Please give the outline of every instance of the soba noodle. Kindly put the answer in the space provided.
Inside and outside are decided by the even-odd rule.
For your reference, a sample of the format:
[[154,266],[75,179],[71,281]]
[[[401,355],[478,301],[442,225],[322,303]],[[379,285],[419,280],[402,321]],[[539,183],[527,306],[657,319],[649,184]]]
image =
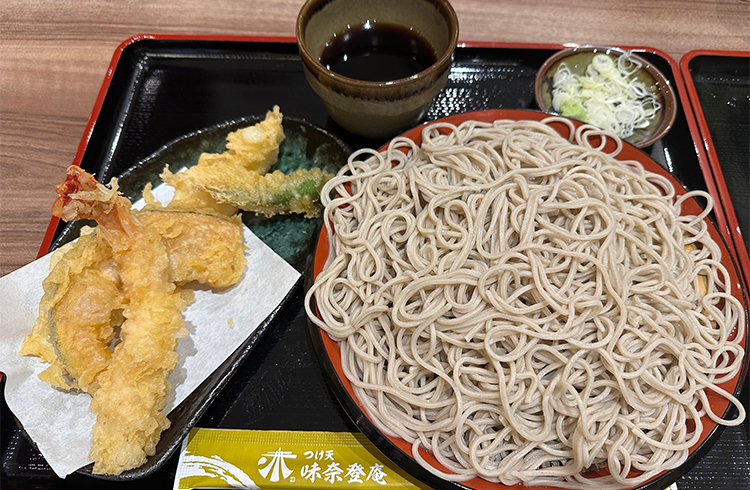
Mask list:
[[[705,218],[711,209],[710,196],[698,191],[678,197],[667,178],[645,171],[638,162],[614,160],[622,145],[609,155],[589,144],[599,132],[587,125],[575,131],[570,123],[571,142],[547,125],[554,117],[541,123],[506,121],[427,125],[421,147],[406,138],[395,138],[383,153],[361,149],[322,191],[330,245],[329,260],[307,295],[308,315],[340,345],[342,366],[361,404],[381,431],[413,443],[413,456],[430,471],[457,482],[477,476],[495,482],[607,488],[634,486],[683,463],[702,433],[704,416],[723,425],[738,425],[745,417],[741,403],[718,385],[737,375],[743,361],[744,306],[731,295],[730,276],[720,262],[721,251],[709,234]],[[713,412],[707,398],[709,391],[727,399],[740,413],[730,421]],[[699,216],[681,216],[681,205],[693,196],[703,196],[710,203]],[[439,472],[420,457],[418,448],[427,448],[449,472]],[[604,476],[592,478],[594,470],[604,468]]]

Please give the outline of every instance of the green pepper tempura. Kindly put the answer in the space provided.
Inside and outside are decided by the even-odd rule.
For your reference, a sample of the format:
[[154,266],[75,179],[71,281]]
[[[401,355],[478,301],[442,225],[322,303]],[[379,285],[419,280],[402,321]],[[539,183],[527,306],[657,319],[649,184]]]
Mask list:
[[[274,107],[273,111],[269,111],[264,121],[231,133],[227,137],[227,150],[222,153],[205,153],[200,156],[198,164],[182,172],[172,173],[166,168],[161,176],[163,181],[175,189],[175,194],[167,209],[188,210],[226,216],[235,214],[240,210],[261,213],[268,217],[278,214],[299,213],[311,218],[317,216],[321,210],[318,204],[322,186],[334,175],[318,168],[302,169],[288,175],[278,170],[271,173],[265,173],[277,162],[280,144],[284,139],[281,114],[278,107]],[[156,204],[147,189],[144,195],[150,206]]]

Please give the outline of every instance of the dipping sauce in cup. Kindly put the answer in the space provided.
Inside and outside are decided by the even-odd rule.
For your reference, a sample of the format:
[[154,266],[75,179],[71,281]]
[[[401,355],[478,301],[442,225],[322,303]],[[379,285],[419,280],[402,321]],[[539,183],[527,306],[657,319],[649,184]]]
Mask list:
[[358,80],[382,82],[410,77],[428,68],[438,60],[435,51],[430,43],[415,31],[396,24],[366,22],[335,35],[333,39],[326,44],[320,56],[320,62],[328,69],[340,75]]
[[455,13],[447,0],[309,0],[301,9],[297,22],[297,39],[306,77],[312,88],[321,99],[330,115],[339,125],[352,133],[368,137],[387,137],[417,124],[423,119],[432,100],[446,84],[458,37],[458,23]]

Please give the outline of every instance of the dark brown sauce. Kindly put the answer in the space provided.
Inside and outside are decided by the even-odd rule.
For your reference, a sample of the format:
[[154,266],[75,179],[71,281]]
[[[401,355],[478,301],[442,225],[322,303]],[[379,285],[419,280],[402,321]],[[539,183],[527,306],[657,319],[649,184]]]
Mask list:
[[346,77],[366,81],[386,81],[409,77],[427,68],[438,60],[435,51],[428,41],[415,31],[395,24],[369,22],[350,28],[338,34],[326,44],[319,61],[330,70]]

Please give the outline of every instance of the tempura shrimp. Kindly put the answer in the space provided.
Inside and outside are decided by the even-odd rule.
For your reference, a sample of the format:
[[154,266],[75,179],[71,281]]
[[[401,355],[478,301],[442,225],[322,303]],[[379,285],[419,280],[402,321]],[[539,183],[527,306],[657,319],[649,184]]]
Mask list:
[[111,247],[114,260],[119,270],[125,300],[124,321],[121,327],[121,341],[115,348],[107,367],[98,377],[99,388],[93,393],[91,408],[98,418],[94,426],[90,457],[95,462],[94,473],[118,474],[125,470],[140,466],[154,452],[161,433],[171,424],[163,411],[170,388],[166,378],[179,360],[175,350],[178,337],[184,335],[182,312],[191,300],[191,295],[177,289],[170,277],[167,249],[157,230],[143,226],[131,212],[129,200],[117,194],[116,182],[109,190],[78,167],[69,167],[66,181],[55,189],[60,195],[53,207],[53,214],[67,220],[78,219],[95,219],[98,224],[98,231]]
[[[37,322],[19,351],[23,355],[35,355],[51,365],[40,374],[40,379],[63,389],[79,389],[92,395],[91,409],[98,415],[94,429],[91,456],[95,463],[94,472],[118,474],[143,463],[147,455],[153,454],[161,432],[170,424],[163,411],[170,387],[165,379],[177,363],[176,340],[183,333],[181,312],[191,300],[192,292],[174,286],[195,282],[219,288],[230,286],[239,280],[245,267],[243,233],[239,217],[223,218],[186,212],[132,212],[129,200],[118,194],[116,180],[109,189],[78,167],[70,167],[65,182],[56,188],[60,196],[53,206],[53,214],[68,220],[87,218],[96,220],[99,225],[53,254],[49,275],[43,283],[45,294],[41,301]],[[120,325],[120,343],[111,351],[115,330]]]
[[[111,357],[111,344],[116,329],[122,323],[123,293],[118,269],[113,259],[111,247],[95,229],[85,227],[81,237],[54,252],[50,264],[50,273],[43,283],[44,294],[39,307],[37,322],[22,344],[19,354],[39,356],[42,361],[52,364],[39,375],[39,379],[62,389],[77,389],[91,394],[98,388],[97,377],[106,367]],[[170,281],[178,285],[195,282],[217,288],[227,287],[237,282],[245,268],[243,234],[239,218],[227,219],[193,213],[177,212],[142,212],[137,215],[141,225],[155,230],[166,244],[169,260]]]
[[93,219],[99,224],[94,231],[53,256],[53,265],[47,278],[36,324],[22,346],[20,354],[35,355],[52,365],[39,375],[42,380],[64,389],[79,389],[92,395],[91,410],[98,417],[93,428],[90,457],[94,462],[94,473],[118,474],[143,464],[154,453],[161,434],[170,424],[164,411],[170,386],[166,378],[179,361],[175,350],[178,338],[185,334],[182,313],[194,296],[186,287],[195,282],[222,289],[238,282],[245,268],[243,230],[238,210],[250,210],[268,215],[293,212],[316,216],[320,188],[332,175],[318,169],[300,170],[296,174],[266,173],[276,162],[284,135],[280,110],[275,106],[261,123],[229,133],[224,153],[204,153],[195,167],[173,175],[166,169],[163,179],[175,188],[174,198],[166,208],[156,204],[148,185],[142,194],[148,205],[144,211],[132,211],[130,201],[119,194],[115,178],[108,188],[77,166],[69,167],[66,180],[55,189],[59,195],[51,212],[64,220]]

